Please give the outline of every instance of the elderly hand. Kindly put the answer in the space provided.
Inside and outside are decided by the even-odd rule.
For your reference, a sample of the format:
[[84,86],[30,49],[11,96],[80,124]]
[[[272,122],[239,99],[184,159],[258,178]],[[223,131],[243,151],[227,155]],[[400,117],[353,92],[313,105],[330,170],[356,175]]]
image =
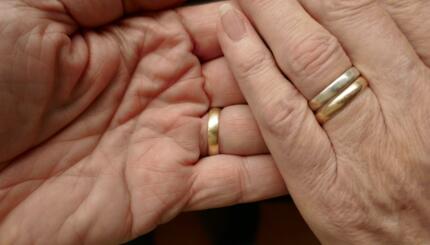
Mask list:
[[[272,159],[268,154],[248,106],[238,104],[242,99],[240,93],[234,94],[234,79],[229,75],[225,59],[214,59],[221,55],[216,36],[217,4],[193,7],[126,18],[122,14],[135,10],[160,8],[178,1],[125,0],[123,6],[119,0],[54,0],[48,1],[6,0],[0,2],[0,102],[0,244],[116,244],[148,232],[159,224],[167,221],[182,211],[214,207],[261,199],[285,193],[285,187]],[[206,158],[206,113],[210,106],[226,107],[221,116],[219,138],[223,155]]]
[[[321,1],[311,0],[290,1],[276,0],[239,0],[238,3],[250,20],[228,4],[221,8],[222,17],[219,26],[219,38],[222,48],[237,81],[258,123],[268,146],[275,159],[290,192],[302,214],[321,241],[328,244],[430,244],[430,152],[430,28],[429,21],[430,1],[392,1],[356,0],[352,1],[330,0]],[[340,103],[340,109],[333,107],[335,102],[343,102],[336,97],[317,112],[321,122],[325,122],[323,115],[330,120],[321,126],[307,103],[351,67],[355,66],[368,81],[369,88],[361,87],[356,83],[335,95],[352,100],[346,105]],[[271,53],[252,26],[251,21],[272,52]],[[337,110],[337,114],[325,114],[327,108]],[[358,92],[357,97],[349,96],[348,92]]]

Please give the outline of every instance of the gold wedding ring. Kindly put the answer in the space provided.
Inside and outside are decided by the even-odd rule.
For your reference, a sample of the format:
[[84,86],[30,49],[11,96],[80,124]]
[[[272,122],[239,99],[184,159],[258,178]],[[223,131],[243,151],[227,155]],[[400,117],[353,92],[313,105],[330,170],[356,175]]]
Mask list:
[[220,117],[221,109],[219,108],[213,108],[209,111],[208,118],[208,153],[210,156],[219,154],[220,152],[219,142],[218,138],[219,130]]
[[364,89],[369,85],[366,79],[362,77],[360,77],[356,80],[349,86],[333,99],[327,103],[321,108],[316,112],[316,117],[319,123],[323,124],[329,120],[338,112],[348,104]]
[[345,89],[348,86],[352,83],[360,76],[360,72],[355,67],[351,67],[321,92],[309,102],[309,105],[312,110],[315,111],[319,110],[324,105]]

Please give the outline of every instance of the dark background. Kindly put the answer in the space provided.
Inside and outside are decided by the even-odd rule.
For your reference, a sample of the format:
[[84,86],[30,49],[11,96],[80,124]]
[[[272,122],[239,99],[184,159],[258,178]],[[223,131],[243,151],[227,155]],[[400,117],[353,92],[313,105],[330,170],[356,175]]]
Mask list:
[[282,245],[292,244],[315,245],[320,244],[301,217],[290,197],[283,197],[275,199],[257,203],[239,205],[231,207],[195,212],[183,213],[169,223],[162,225],[152,232],[126,244],[127,245],[235,245]]
[[[231,207],[208,210],[204,211],[183,213],[168,223],[160,226],[154,231],[126,244],[127,245],[236,245],[265,245],[294,244],[313,245],[319,243],[306,224],[299,213],[290,197],[283,197],[275,199],[256,203],[238,205]],[[189,0],[186,5],[201,4],[207,2],[213,2],[217,0]]]

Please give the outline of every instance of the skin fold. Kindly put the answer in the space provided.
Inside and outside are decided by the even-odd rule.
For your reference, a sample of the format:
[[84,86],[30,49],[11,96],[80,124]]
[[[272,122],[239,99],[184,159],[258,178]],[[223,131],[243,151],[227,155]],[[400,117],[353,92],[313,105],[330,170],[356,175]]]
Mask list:
[[[273,155],[290,193],[302,215],[323,244],[425,244],[430,242],[430,193],[428,188],[430,171],[429,111],[430,73],[428,59],[430,52],[428,26],[417,28],[418,24],[428,22],[422,13],[430,13],[430,6],[424,1],[376,1],[369,0],[349,1],[331,0],[325,1],[239,0],[237,6],[225,5],[221,8],[222,15],[218,30],[222,49],[243,94],[250,106],[269,149]],[[364,91],[331,120],[323,125],[318,124],[308,105],[309,100],[351,66],[353,63],[369,81],[370,87]],[[412,15],[412,9],[420,9],[419,15]]]
[[[218,13],[220,3],[176,9],[178,1],[120,0],[5,0],[0,2],[0,244],[117,244],[146,233],[184,211],[211,208],[264,199],[285,194],[289,191],[306,220],[322,242],[343,244],[420,243],[428,240],[429,200],[428,183],[430,148],[428,126],[430,115],[428,107],[430,51],[428,16],[430,7],[427,1],[412,1],[408,4],[387,0],[331,1],[303,1],[259,0],[235,1],[238,14],[245,23],[247,32],[240,41],[231,41],[225,34]],[[307,107],[307,100],[352,64],[356,65],[368,79],[371,86],[331,122],[321,127]],[[222,107],[220,128],[221,156],[207,157],[206,132],[207,112],[212,107]],[[254,28],[260,33],[271,52],[258,37]]]
[[[0,45],[0,96],[1,100],[0,159],[2,170],[0,174],[0,244],[117,244],[147,233],[160,224],[168,221],[182,211],[222,206],[262,199],[286,193],[285,186],[265,146],[248,108],[243,106],[234,106],[236,100],[228,101],[212,87],[232,87],[233,78],[218,86],[211,85],[217,76],[227,73],[225,63],[214,60],[221,55],[215,32],[218,4],[207,6],[194,6],[183,9],[123,16],[138,9],[151,10],[171,6],[175,2],[129,1],[123,5],[118,1],[70,1],[13,1],[0,2],[0,31],[2,38]],[[223,137],[224,152],[233,154],[206,158],[206,115],[212,100],[224,107],[232,106],[223,115],[223,120],[230,120],[230,115],[238,115],[243,123],[234,125],[253,129],[238,137],[258,138],[251,148],[237,142],[236,137]],[[229,134],[235,128],[223,127],[221,134]]]

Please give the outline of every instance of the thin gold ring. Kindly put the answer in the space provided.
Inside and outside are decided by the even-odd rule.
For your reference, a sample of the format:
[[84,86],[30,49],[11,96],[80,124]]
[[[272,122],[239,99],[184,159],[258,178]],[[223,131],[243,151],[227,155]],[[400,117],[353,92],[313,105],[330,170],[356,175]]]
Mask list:
[[338,94],[357,79],[360,75],[360,74],[359,70],[354,67],[351,67],[340,76],[327,87],[311,100],[309,103],[310,108],[314,111],[317,111]]
[[330,120],[334,115],[340,111],[347,105],[363,90],[369,85],[366,79],[362,77],[360,77],[356,80],[349,86],[333,99],[327,103],[316,113],[316,117],[319,123],[323,124]]
[[219,130],[220,117],[221,109],[219,108],[213,108],[209,111],[208,118],[208,153],[210,156],[219,154],[220,152],[219,142],[218,138]]

